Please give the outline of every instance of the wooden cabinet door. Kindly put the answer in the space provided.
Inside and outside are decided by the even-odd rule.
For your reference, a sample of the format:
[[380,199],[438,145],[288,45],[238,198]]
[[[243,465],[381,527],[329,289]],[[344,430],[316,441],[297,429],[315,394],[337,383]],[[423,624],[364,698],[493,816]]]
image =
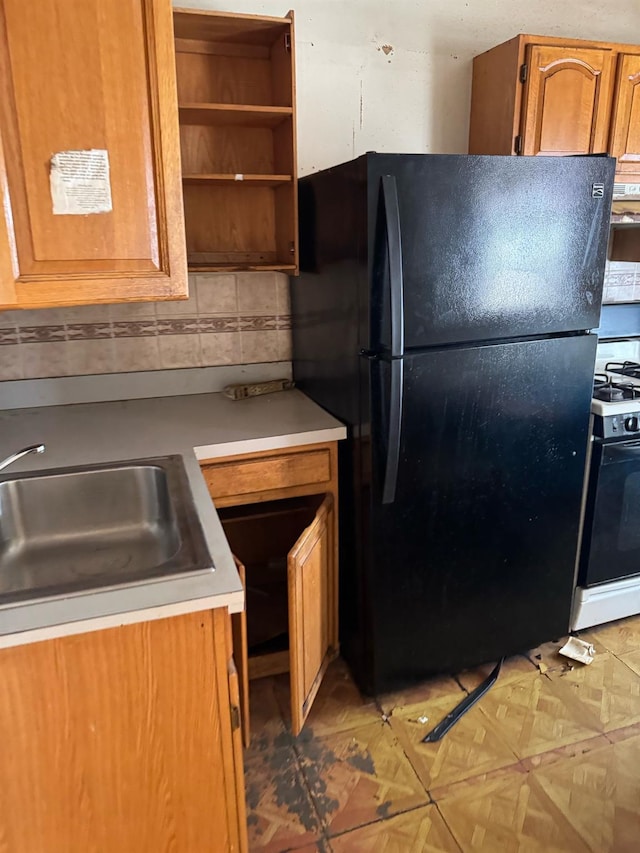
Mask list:
[[618,159],[616,173],[630,172],[640,174],[640,54],[624,54],[619,56],[618,65],[618,73],[611,133],[610,153]]
[[288,555],[288,596],[292,729],[294,736],[300,733],[315,697],[328,663],[331,649],[331,591],[333,559],[333,498],[328,494],[320,506],[311,524],[305,529]]
[[[244,782],[243,751],[243,742],[242,727],[237,725],[232,721],[233,730],[232,735],[234,770],[235,792],[238,820],[238,845],[239,853],[247,853],[248,843],[246,828],[247,824]],[[242,701],[240,683],[237,670],[233,658],[228,663],[228,674],[229,696],[232,709],[239,708]]]
[[528,79],[526,85],[522,126],[522,153],[526,155],[562,155],[600,153],[607,150],[612,78],[612,57],[610,51],[597,49],[530,46],[527,52]]
[[246,597],[246,570],[244,566],[234,555],[234,560],[245,594],[245,609],[239,613],[232,614],[231,618],[233,655],[238,674],[239,705],[241,718],[242,740],[245,747],[249,747],[250,739],[249,694],[249,674],[247,628]]
[[24,307],[177,298],[187,295],[187,285],[171,2],[165,0],[0,0],[0,190],[4,215],[0,220],[0,307]]
[[230,705],[235,687],[227,669],[229,654],[225,634],[228,612],[219,609],[44,641],[0,650],[0,738],[3,746],[0,767],[0,850],[20,852],[87,853],[182,851],[228,853],[246,850],[242,765],[235,760]]

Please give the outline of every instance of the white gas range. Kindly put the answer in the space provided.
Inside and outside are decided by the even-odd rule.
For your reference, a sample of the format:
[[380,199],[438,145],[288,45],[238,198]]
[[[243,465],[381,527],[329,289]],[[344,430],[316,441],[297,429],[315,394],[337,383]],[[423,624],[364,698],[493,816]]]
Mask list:
[[632,615],[640,613],[640,341],[602,342],[598,348],[592,405],[592,436],[585,483],[580,551],[577,563],[577,582],[572,615],[572,629],[577,630]]
[[[606,377],[612,384],[620,384],[626,387],[640,387],[640,340],[624,340],[598,343],[595,373],[597,380],[602,380]],[[604,394],[596,396],[598,382],[594,382],[594,398],[592,404],[592,412],[601,415],[611,411],[608,407],[604,407],[599,404],[607,401]]]

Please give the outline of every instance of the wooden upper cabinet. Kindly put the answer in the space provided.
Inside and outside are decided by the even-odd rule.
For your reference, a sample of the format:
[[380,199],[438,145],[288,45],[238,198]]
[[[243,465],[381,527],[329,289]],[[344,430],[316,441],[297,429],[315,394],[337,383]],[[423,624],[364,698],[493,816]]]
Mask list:
[[184,9],[174,9],[174,21],[188,266],[195,271],[274,270],[296,274],[298,266],[294,21],[292,11],[284,18]]
[[469,146],[470,154],[573,155],[577,154],[608,153],[618,158],[617,175],[621,181],[640,182],[640,46],[563,39],[522,34],[474,58]]
[[601,153],[607,150],[611,88],[611,51],[540,46],[527,47],[527,79],[525,92],[522,128],[522,153],[528,155],[567,155]]
[[0,228],[0,307],[30,307],[138,300],[176,299],[187,296],[186,259],[180,173],[179,137],[171,3],[165,0],[0,0],[0,184],[4,213]]
[[618,159],[617,170],[619,174],[631,173],[640,174],[640,53],[636,54],[623,54],[619,56],[615,104],[611,130],[610,153]]

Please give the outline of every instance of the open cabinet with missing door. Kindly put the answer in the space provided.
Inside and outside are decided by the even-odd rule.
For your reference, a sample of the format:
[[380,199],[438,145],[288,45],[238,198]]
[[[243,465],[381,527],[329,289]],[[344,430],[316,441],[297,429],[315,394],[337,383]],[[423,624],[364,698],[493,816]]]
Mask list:
[[640,263],[640,200],[614,200],[612,206],[611,230],[609,246],[609,260],[636,263]]
[[293,32],[293,12],[282,18],[176,9],[174,13],[174,25],[187,254],[190,269],[205,271],[251,270],[281,270],[292,274],[297,272],[297,193],[295,127],[295,88]]
[[[332,654],[334,585],[333,500],[331,493],[218,509],[230,547],[243,567],[246,579],[246,633],[241,628],[245,614],[238,614],[234,628],[234,655],[246,692],[248,679],[285,672],[290,672],[292,732],[297,735],[301,730]],[[246,710],[243,725],[246,743],[248,736]],[[246,694],[240,704],[247,709]]]

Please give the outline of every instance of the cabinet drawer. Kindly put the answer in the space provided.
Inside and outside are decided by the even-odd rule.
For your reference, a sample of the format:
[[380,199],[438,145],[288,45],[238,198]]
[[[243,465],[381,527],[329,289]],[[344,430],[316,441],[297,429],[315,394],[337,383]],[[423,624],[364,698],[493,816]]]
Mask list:
[[290,488],[300,486],[327,483],[331,478],[331,455],[328,447],[316,450],[299,453],[282,453],[271,456],[203,466],[203,473],[213,499]]

